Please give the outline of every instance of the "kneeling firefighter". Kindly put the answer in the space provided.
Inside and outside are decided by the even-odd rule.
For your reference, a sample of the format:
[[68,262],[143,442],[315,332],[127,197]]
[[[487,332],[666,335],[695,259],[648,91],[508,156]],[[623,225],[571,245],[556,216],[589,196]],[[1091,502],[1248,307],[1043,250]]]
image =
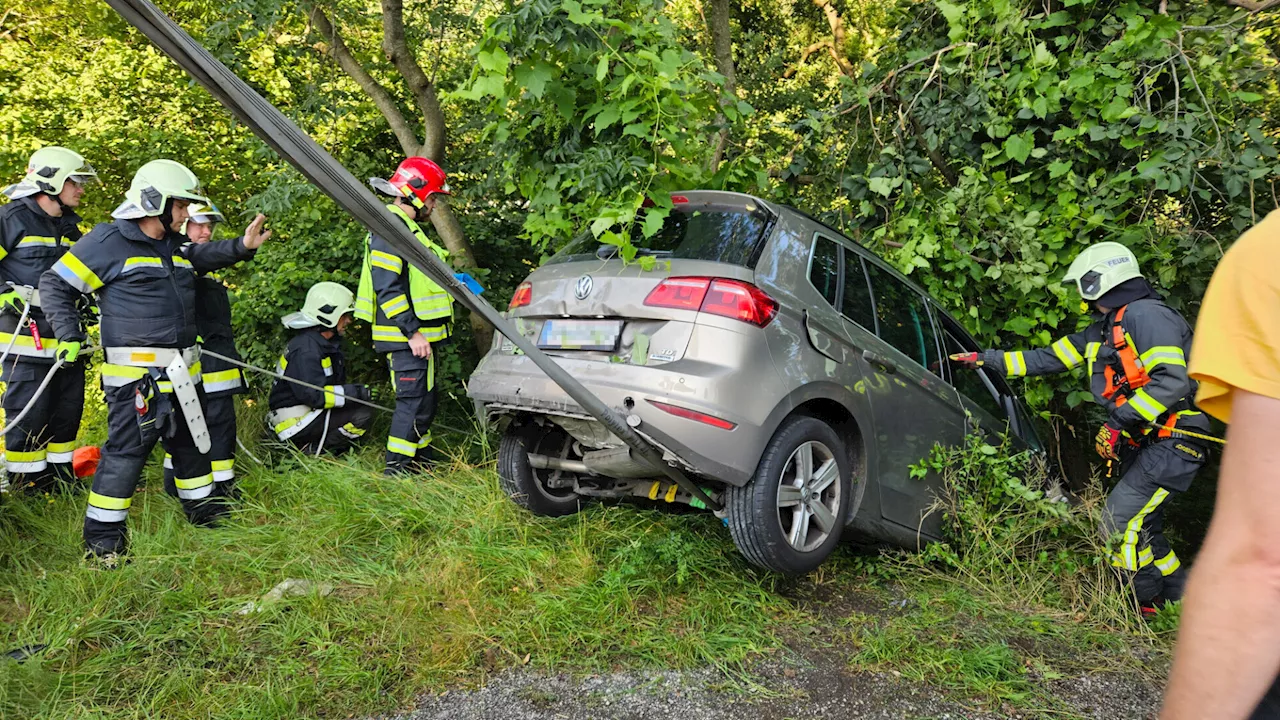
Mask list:
[[1205,445],[1180,431],[1204,434],[1209,430],[1208,420],[1193,404],[1196,386],[1187,374],[1187,358],[1192,342],[1192,330],[1182,316],[1165,304],[1142,276],[1134,253],[1116,242],[1102,242],[1085,249],[1070,266],[1063,282],[1075,285],[1093,311],[1093,322],[1084,330],[1059,339],[1048,348],[1011,352],[995,350],[950,356],[970,368],[985,365],[1001,369],[1010,377],[1060,373],[1085,364],[1094,398],[1110,415],[1095,437],[1095,449],[1103,458],[1120,464],[1121,479],[1107,498],[1102,529],[1109,541],[1118,538],[1118,547],[1113,547],[1112,564],[1131,578],[1134,593],[1144,615],[1150,615],[1166,602],[1181,599],[1187,573],[1163,534],[1163,505],[1170,496],[1186,491],[1208,455]]
[[[397,400],[387,443],[385,473],[390,475],[410,473],[431,462],[431,425],[436,412],[434,347],[449,338],[452,322],[452,298],[445,290],[412,265],[407,264],[383,238],[368,235],[356,304],[356,317],[373,323],[372,334],[376,351],[388,353]],[[386,207],[402,221],[424,246],[446,261],[449,253],[431,241],[418,222],[429,217],[440,195],[450,195],[445,172],[428,158],[408,157],[389,179],[374,178],[369,181],[373,189],[396,199]]]
[[54,364],[57,345],[37,289],[40,278],[81,236],[76,212],[87,184],[97,180],[96,173],[77,152],[56,146],[39,149],[30,158],[25,179],[4,191],[13,201],[0,209],[0,338],[0,350],[5,356],[1,378],[6,384],[3,403],[6,418],[15,418],[30,404],[27,414],[5,438],[7,469],[12,489],[37,492],[78,487],[71,464],[83,410],[85,364],[79,361],[66,364],[58,370],[42,394],[36,391]]
[[195,276],[250,258],[271,233],[261,229],[265,218],[259,214],[240,240],[189,245],[180,233],[191,203],[209,204],[194,173],[171,160],[155,160],[137,170],[124,202],[113,213],[114,223],[98,225],[41,277],[40,293],[59,343],[58,358],[74,362],[86,337],[75,304],[82,294],[97,293],[101,310],[101,337],[105,355],[101,378],[108,407],[108,435],[89,496],[84,525],[85,548],[106,567],[114,567],[127,548],[126,519],[133,495],[150,451],[158,440],[172,456],[178,493],[189,521],[210,525],[228,511],[222,498],[215,496],[209,456],[210,442],[204,416],[197,341]]
[[[219,358],[201,353],[202,382],[205,398],[205,418],[210,437],[211,449],[209,453],[216,495],[235,497],[235,455],[237,440],[235,395],[246,392],[247,388],[240,368]],[[196,318],[200,347],[234,359],[241,360],[234,341],[231,306],[227,288],[217,277],[201,272],[195,277]],[[216,226],[226,219],[215,205],[191,205],[184,233],[192,244],[203,245],[212,239]],[[166,454],[164,461],[164,481],[166,493],[178,498],[174,477],[172,456]]]
[[321,282],[309,288],[302,310],[282,317],[282,322],[288,328],[298,330],[277,362],[277,371],[283,376],[321,387],[324,391],[279,379],[275,380],[269,396],[268,423],[278,439],[292,443],[304,451],[315,454],[325,451],[341,454],[364,435],[372,422],[372,411],[368,406],[347,402],[351,398],[368,401],[372,395],[366,385],[346,383],[346,366],[341,338],[352,320],[353,295],[349,289],[337,283]]

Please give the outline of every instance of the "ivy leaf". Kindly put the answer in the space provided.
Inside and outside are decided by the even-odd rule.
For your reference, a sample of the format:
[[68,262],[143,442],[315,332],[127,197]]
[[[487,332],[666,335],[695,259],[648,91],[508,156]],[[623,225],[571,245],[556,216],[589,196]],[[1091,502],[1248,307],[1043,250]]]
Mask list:
[[642,230],[643,236],[647,239],[652,237],[658,233],[662,228],[669,213],[669,209],[653,207],[649,209],[642,226]]
[[1004,142],[1003,147],[1005,154],[1011,159],[1016,161],[1021,164],[1025,163],[1034,147],[1034,144],[1029,131],[1018,135],[1010,135]]

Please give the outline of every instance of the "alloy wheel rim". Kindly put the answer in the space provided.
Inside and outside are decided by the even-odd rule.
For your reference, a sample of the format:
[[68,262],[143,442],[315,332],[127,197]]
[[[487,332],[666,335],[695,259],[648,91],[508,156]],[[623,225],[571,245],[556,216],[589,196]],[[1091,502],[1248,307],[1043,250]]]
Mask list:
[[807,441],[793,451],[782,471],[777,494],[778,519],[784,536],[791,548],[799,552],[812,552],[822,545],[836,529],[843,501],[839,465],[833,452],[824,444],[818,441]]

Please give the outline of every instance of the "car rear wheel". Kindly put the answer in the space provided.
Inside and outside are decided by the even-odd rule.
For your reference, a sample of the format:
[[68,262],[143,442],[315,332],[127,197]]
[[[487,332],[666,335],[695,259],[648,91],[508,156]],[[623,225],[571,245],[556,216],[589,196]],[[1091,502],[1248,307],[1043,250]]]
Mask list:
[[853,500],[851,489],[851,463],[843,442],[829,426],[813,417],[794,417],[783,423],[766,448],[753,477],[745,486],[729,488],[727,495],[727,520],[735,544],[750,562],[766,569],[787,574],[802,574],[813,570],[827,558],[838,544]]
[[585,499],[570,488],[553,486],[571,479],[565,471],[533,468],[527,456],[532,453],[568,460],[573,444],[573,438],[560,427],[550,423],[544,425],[528,422],[508,426],[500,442],[498,464],[500,485],[513,501],[536,515],[549,516],[562,516],[578,512]]

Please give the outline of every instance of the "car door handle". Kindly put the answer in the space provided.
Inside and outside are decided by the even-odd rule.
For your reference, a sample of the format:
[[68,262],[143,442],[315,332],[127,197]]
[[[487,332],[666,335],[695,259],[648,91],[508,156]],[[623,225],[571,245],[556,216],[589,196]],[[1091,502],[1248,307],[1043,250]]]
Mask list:
[[865,361],[887,374],[893,374],[897,372],[896,365],[887,357],[871,350],[864,350],[862,356]]

